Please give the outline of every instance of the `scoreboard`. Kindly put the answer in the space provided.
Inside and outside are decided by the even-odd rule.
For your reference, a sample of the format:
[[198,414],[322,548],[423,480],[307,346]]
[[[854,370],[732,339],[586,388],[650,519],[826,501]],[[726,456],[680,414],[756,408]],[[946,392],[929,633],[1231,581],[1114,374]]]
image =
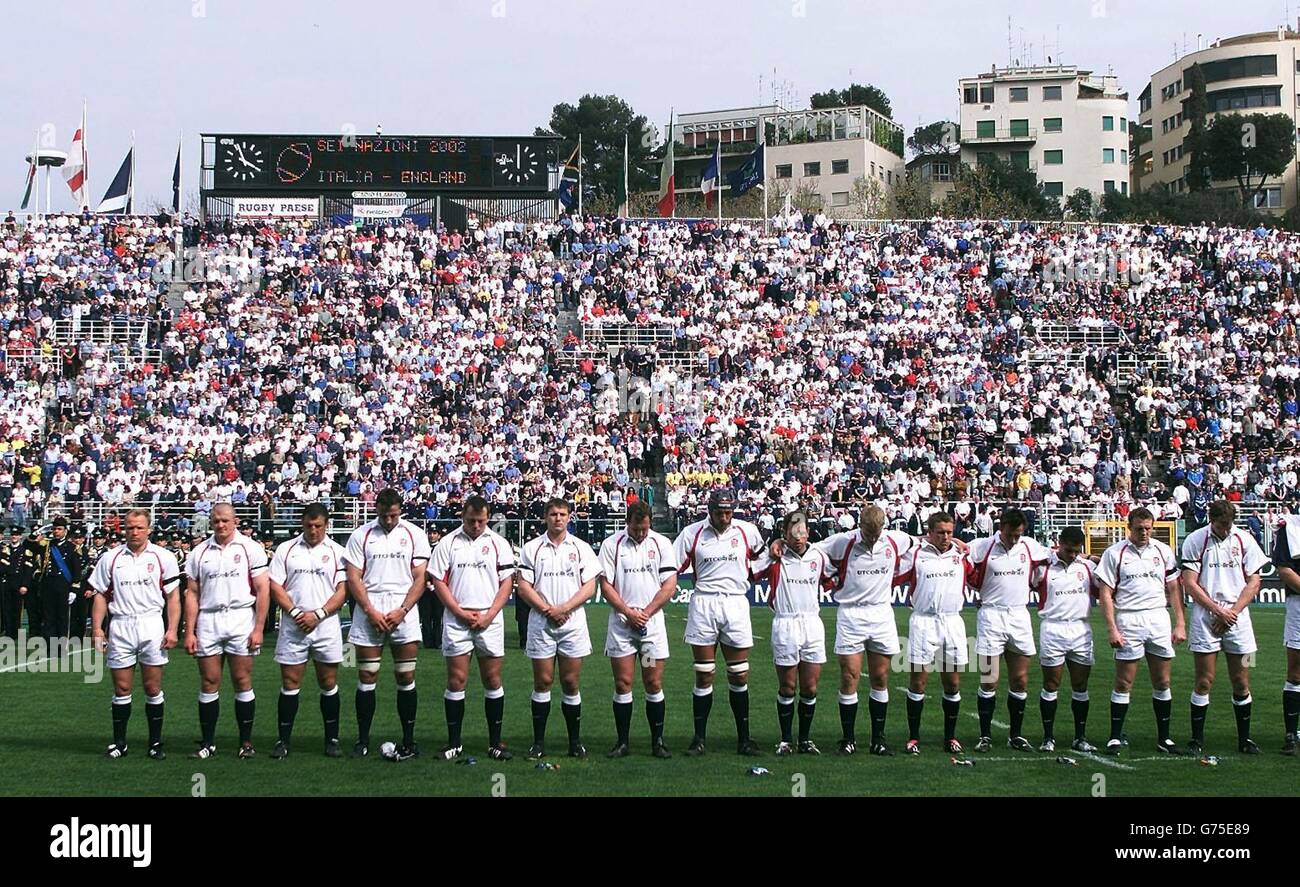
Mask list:
[[211,164],[214,189],[315,193],[361,189],[539,192],[547,190],[553,139],[522,137],[219,134],[212,136],[214,156],[205,157],[205,167]]

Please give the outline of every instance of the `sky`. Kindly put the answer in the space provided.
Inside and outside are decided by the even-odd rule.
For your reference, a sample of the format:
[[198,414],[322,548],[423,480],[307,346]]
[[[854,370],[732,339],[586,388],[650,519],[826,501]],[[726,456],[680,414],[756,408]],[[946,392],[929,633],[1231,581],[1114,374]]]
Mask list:
[[[56,4],[6,3],[6,42],[0,57],[0,211],[19,207],[26,171],[25,157],[37,139],[66,152],[86,102],[91,206],[98,202],[135,136],[138,208],[169,202],[177,140],[185,139],[187,192],[197,187],[199,132],[334,133],[352,125],[358,133],[451,135],[520,135],[548,122],[553,105],[589,94],[616,94],[663,129],[670,113],[739,107],[773,101],[775,83],[786,108],[805,108],[809,94],[862,81],[882,87],[906,131],[938,119],[957,119],[957,79],[985,72],[993,64],[1057,61],[1119,76],[1135,118],[1137,97],[1152,74],[1204,39],[1267,30],[1300,17],[1300,0],[1164,3],[1141,0],[931,0],[923,4],[858,0],[664,0],[654,3],[584,0],[60,0]],[[75,208],[70,191],[57,173],[52,185],[55,210]]]

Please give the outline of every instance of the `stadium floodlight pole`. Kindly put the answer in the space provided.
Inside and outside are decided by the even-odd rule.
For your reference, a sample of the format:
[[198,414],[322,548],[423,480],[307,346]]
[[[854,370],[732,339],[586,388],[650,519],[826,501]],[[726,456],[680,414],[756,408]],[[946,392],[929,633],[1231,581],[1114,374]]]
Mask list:
[[582,134],[580,131],[578,141],[578,197],[577,202],[579,219],[583,218],[583,165],[582,142]]

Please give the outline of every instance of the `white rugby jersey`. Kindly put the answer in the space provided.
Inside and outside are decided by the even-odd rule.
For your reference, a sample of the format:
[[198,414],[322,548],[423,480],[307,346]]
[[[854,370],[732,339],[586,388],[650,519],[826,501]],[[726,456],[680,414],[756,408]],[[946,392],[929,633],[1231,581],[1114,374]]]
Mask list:
[[624,530],[608,537],[602,542],[599,553],[600,570],[629,607],[642,608],[650,604],[666,580],[677,570],[678,565],[673,545],[667,537],[652,530],[639,545]]
[[1182,567],[1198,574],[1200,583],[1212,600],[1224,604],[1234,604],[1244,589],[1249,576],[1258,573],[1269,561],[1252,535],[1233,527],[1226,538],[1218,539],[1209,525],[1195,531],[1187,536],[1182,547]]
[[748,521],[733,520],[726,532],[719,535],[706,518],[688,525],[679,534],[674,544],[675,555],[680,565],[679,573],[694,573],[694,593],[705,594],[715,593],[739,595],[747,594],[750,584],[750,561],[763,550],[762,536],[757,527]]
[[859,528],[834,535],[815,545],[827,554],[836,567],[835,600],[839,605],[892,604],[892,589],[899,574],[902,558],[918,544],[917,540],[907,534],[892,530],[883,530],[874,545],[869,550]]
[[970,567],[969,561],[955,545],[941,553],[930,541],[924,541],[910,551],[903,559],[899,584],[910,586],[910,598],[914,612],[928,614],[946,614],[959,613],[964,605],[964,591]]
[[1039,597],[1038,606],[1041,619],[1060,621],[1085,620],[1089,617],[1091,601],[1095,588],[1093,565],[1087,558],[1080,556],[1067,565],[1053,552],[1046,564],[1039,565],[1035,570],[1035,582]]
[[103,553],[96,563],[89,579],[90,586],[107,599],[109,615],[121,617],[160,614],[164,608],[166,596],[177,591],[180,569],[176,557],[169,550],[149,542],[139,555],[133,554],[126,544],[116,546]]
[[237,532],[225,546],[217,545],[213,535],[191,551],[185,564],[185,575],[197,581],[199,588],[199,605],[202,612],[230,608],[250,608],[256,604],[252,579],[267,571],[268,565],[264,547],[259,543]]
[[1096,572],[1096,580],[1113,588],[1116,610],[1131,611],[1167,608],[1168,602],[1165,590],[1166,582],[1178,576],[1178,562],[1168,545],[1153,538],[1142,550],[1126,539],[1106,548]]
[[431,555],[429,542],[426,532],[402,518],[391,532],[385,532],[378,520],[375,519],[353,531],[349,538],[343,560],[362,571],[363,584],[368,595],[383,594],[406,594],[412,586],[414,565],[428,561]]
[[509,543],[490,529],[485,529],[477,538],[471,539],[460,526],[442,538],[433,550],[429,569],[431,574],[448,585],[453,597],[460,606],[469,610],[488,610],[498,594],[502,580],[513,575],[515,570],[514,553]]
[[767,551],[762,552],[752,563],[754,579],[767,579],[769,594],[769,604],[777,616],[819,613],[821,588],[824,580],[828,581],[836,576],[836,569],[828,554],[810,544],[799,556],[787,542],[780,560],[773,560]]
[[589,544],[569,533],[557,544],[552,543],[544,532],[523,545],[519,565],[519,575],[531,583],[538,594],[550,605],[562,604],[577,594],[582,585],[600,575],[601,568],[595,553]]
[[979,591],[981,604],[986,606],[1012,608],[1028,606],[1032,571],[1035,567],[1048,561],[1051,556],[1050,550],[1032,538],[1023,535],[1009,550],[1003,543],[999,533],[991,537],[977,539],[970,544],[968,558],[972,565],[970,580],[971,586]]
[[283,587],[295,605],[305,610],[315,610],[323,606],[335,592],[338,584],[345,581],[346,575],[343,560],[345,549],[327,536],[317,546],[309,546],[301,533],[298,536],[279,545],[273,555],[269,570],[269,579]]

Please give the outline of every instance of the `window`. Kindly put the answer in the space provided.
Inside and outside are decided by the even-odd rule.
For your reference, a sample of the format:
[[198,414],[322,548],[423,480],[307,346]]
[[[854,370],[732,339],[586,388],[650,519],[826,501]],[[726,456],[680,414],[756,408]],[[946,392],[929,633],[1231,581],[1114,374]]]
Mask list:
[[1128,122],[1126,117],[1120,117],[1120,132],[1128,132]]
[[936,161],[933,165],[933,178],[938,181],[947,182],[952,180],[951,167],[949,161]]
[[849,205],[849,192],[845,191],[839,191],[831,193],[831,204],[835,207],[844,207]]
[[1029,136],[1029,123],[1028,119],[1012,119],[1010,122],[1010,136],[1024,138]]
[[1121,181],[1120,185],[1121,187],[1121,194],[1127,196],[1128,192],[1128,181]]
[[1222,90],[1207,93],[1208,111],[1212,113],[1250,108],[1269,107],[1281,107],[1280,86],[1264,86]]
[[1114,131],[1115,126],[1114,117],[1112,116],[1102,116],[1102,131]]
[[977,152],[977,165],[982,166],[989,165],[997,158],[994,152]]
[[1012,151],[1010,154],[1010,161],[1013,166],[1022,169],[1030,169],[1030,156],[1028,151]]
[[1207,84],[1226,80],[1277,75],[1277,59],[1275,55],[1259,55],[1203,63],[1201,67]]
[[811,177],[820,176],[821,172],[821,166],[820,162],[805,162],[803,165],[803,177]]
[[977,85],[968,85],[963,88],[963,104],[975,104],[979,103],[979,89]]
[[994,101],[994,88],[992,84],[981,84],[979,88],[979,102],[985,104],[992,104]]
[[980,139],[987,139],[994,138],[996,134],[996,122],[993,120],[981,120],[977,122],[976,137]]
[[1044,152],[1044,165],[1059,165],[1063,164],[1063,150],[1048,150]]
[[1282,189],[1270,187],[1256,194],[1254,200],[1254,204],[1256,208],[1280,208],[1282,205]]
[[1125,149],[1120,149],[1120,164],[1128,164],[1128,151]]
[[1113,164],[1115,161],[1115,149],[1111,148],[1103,148],[1103,158],[1102,162],[1106,164]]
[[886,172],[886,178],[887,184],[892,185],[892,170]]
[[1058,85],[1054,86],[1043,86],[1043,101],[1058,101],[1062,99],[1062,87]]
[[1011,87],[1009,91],[1010,93],[1010,102],[1028,102],[1028,87]]
[[1064,191],[1063,182],[1044,182],[1042,187],[1044,195],[1050,197],[1062,197]]
[[1116,185],[1115,181],[1111,180],[1106,180],[1104,183],[1104,193],[1114,193],[1116,190]]
[[1043,123],[1043,128],[1045,133],[1058,133],[1062,132],[1062,118],[1044,118]]
[[775,167],[775,174],[777,179],[792,178],[792,164],[777,164]]
[[832,174],[847,174],[849,171],[849,163],[848,159],[832,160]]

